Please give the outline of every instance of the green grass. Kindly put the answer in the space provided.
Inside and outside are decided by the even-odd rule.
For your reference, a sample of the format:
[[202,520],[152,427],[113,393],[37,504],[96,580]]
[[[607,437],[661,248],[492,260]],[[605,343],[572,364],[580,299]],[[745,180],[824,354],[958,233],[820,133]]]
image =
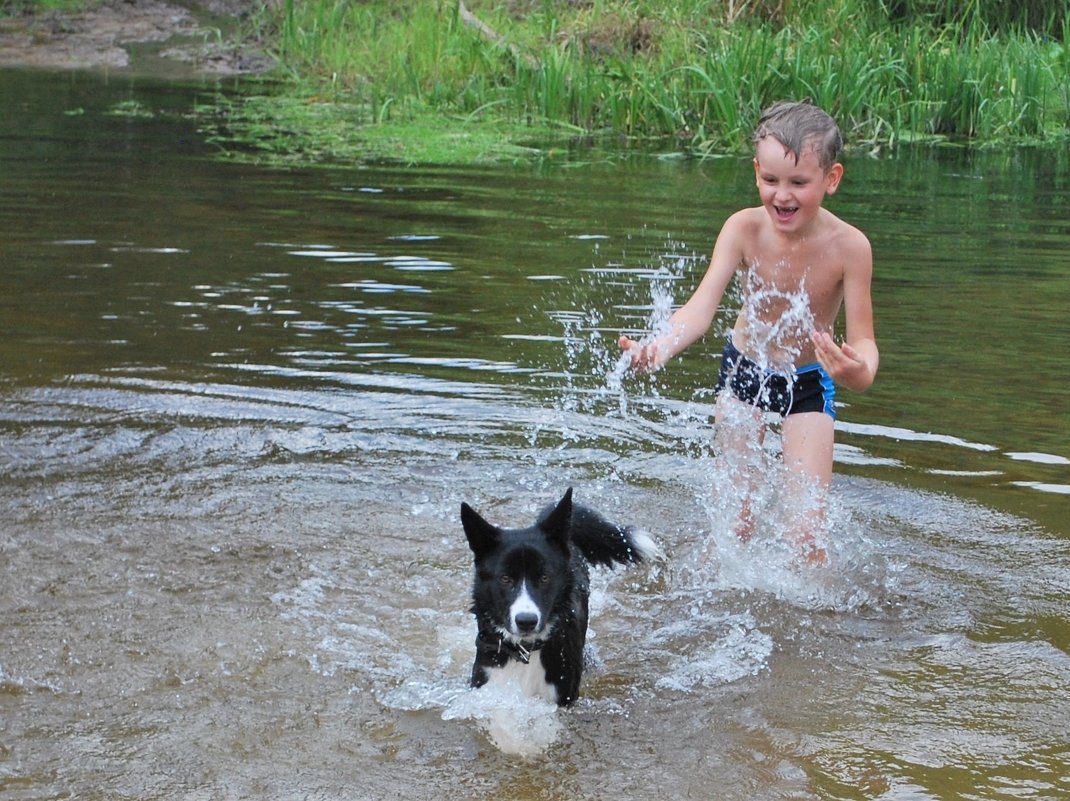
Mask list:
[[[855,0],[717,2],[712,0],[468,0],[467,6],[502,37],[491,43],[460,20],[456,0],[416,0],[403,4],[381,0],[283,0],[257,20],[261,31],[272,41],[285,68],[287,90],[271,103],[260,97],[227,109],[228,131],[255,130],[259,150],[296,148],[309,157],[360,158],[362,144],[371,158],[452,160],[545,157],[545,148],[492,146],[496,138],[515,143],[569,133],[697,154],[745,151],[759,110],[776,99],[809,97],[836,116],[850,144],[870,149],[893,147],[902,142],[948,141],[995,146],[1066,143],[1070,129],[1070,73],[1066,14],[1037,0],[1010,5],[992,0],[887,0],[884,4]],[[326,96],[330,110],[294,115],[304,96]]]
[[57,11],[75,11],[101,5],[105,0],[0,0],[0,17],[24,14]]

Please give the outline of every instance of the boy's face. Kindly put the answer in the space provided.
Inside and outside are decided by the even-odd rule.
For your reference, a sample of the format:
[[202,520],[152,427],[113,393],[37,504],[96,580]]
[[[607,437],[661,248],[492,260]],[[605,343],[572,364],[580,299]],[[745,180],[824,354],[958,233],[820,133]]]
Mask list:
[[835,193],[844,168],[838,162],[826,171],[821,167],[818,156],[813,148],[805,147],[796,164],[795,154],[786,151],[785,146],[772,136],[765,136],[757,145],[754,163],[759,196],[776,229],[785,233],[803,232],[817,216],[825,195]]

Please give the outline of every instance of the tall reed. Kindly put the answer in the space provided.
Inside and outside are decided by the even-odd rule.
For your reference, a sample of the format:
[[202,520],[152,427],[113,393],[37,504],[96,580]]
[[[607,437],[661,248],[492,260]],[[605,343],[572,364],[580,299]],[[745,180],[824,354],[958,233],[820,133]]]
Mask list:
[[[1070,58],[1067,53],[1068,18],[1057,15],[1059,29],[1043,35],[1026,30],[1013,15],[993,26],[985,16],[994,0],[972,0],[958,5],[936,0],[890,0],[883,6],[858,0],[724,2],[721,17],[709,12],[720,5],[706,0],[600,0],[589,6],[546,0],[506,4],[469,0],[466,4],[496,29],[503,39],[494,43],[462,23],[454,0],[415,0],[401,5],[378,0],[286,0],[274,11],[279,53],[297,78],[374,106],[378,121],[429,112],[470,122],[484,118],[556,126],[592,133],[611,132],[639,139],[672,137],[684,147],[705,151],[747,148],[750,128],[763,105],[784,97],[810,97],[840,120],[851,141],[875,145],[935,136],[1000,142],[1065,140],[1070,130]],[[888,7],[891,17],[874,10]]]

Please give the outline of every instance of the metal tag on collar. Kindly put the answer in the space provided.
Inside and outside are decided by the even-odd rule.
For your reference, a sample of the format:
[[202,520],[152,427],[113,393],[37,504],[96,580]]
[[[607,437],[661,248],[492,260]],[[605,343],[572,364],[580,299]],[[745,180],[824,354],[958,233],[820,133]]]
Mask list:
[[531,651],[524,647],[523,643],[517,642],[515,646],[517,653],[518,659],[525,664],[529,664]]

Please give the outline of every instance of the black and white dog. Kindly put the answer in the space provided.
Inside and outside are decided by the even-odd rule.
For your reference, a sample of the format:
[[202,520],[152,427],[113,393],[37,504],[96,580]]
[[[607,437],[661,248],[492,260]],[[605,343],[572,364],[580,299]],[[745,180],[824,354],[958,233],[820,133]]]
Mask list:
[[588,624],[589,564],[607,566],[635,563],[652,558],[658,551],[652,539],[643,532],[613,524],[588,508],[573,504],[571,487],[559,502],[544,509],[532,527],[505,530],[487,522],[467,504],[461,503],[461,520],[475,559],[472,612],[477,618],[478,630],[471,686],[516,681],[525,695],[539,697],[563,706],[571,704],[578,696]]

